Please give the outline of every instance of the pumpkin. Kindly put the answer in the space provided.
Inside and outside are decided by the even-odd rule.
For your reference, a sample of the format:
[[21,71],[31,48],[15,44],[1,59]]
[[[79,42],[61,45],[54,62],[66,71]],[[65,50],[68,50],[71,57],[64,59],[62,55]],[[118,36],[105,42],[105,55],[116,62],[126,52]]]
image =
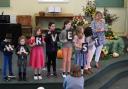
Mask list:
[[100,57],[103,59],[103,58],[107,56],[108,52],[108,50],[107,46],[104,46],[102,49]]
[[115,52],[113,54],[114,59],[115,58],[119,57],[119,54]]
[[102,52],[106,55],[108,54],[108,48],[109,47],[105,46],[102,48]]
[[62,59],[63,58],[62,49],[59,49],[57,52],[57,57],[58,59]]

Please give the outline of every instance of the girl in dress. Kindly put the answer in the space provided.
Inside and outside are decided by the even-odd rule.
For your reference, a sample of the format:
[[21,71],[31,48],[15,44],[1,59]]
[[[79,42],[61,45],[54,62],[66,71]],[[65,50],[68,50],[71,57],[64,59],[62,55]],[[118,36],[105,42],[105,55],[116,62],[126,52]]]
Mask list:
[[86,66],[86,54],[88,54],[82,51],[82,46],[84,42],[85,44],[85,40],[84,31],[83,27],[77,27],[77,31],[75,37],[74,35],[74,40],[73,40],[75,48],[75,64],[79,65],[81,68],[81,72],[83,75],[83,71],[85,64]]
[[41,74],[41,70],[45,65],[45,64],[44,60],[45,62],[44,57],[44,49],[43,44],[44,40],[42,36],[41,28],[37,28],[35,32],[35,36],[32,36],[30,39],[30,44],[31,48],[30,55],[30,65],[34,70],[34,80],[39,80],[37,79],[41,80],[42,78]]
[[64,22],[64,26],[62,31],[61,32],[59,36],[60,41],[62,44],[63,60],[63,64],[62,69],[63,67],[63,73],[62,75],[65,79],[66,75],[66,69],[69,75],[70,72],[71,64],[72,50],[72,41],[70,41],[66,38],[68,37],[67,31],[71,30],[71,21],[68,20]]
[[93,55],[95,51],[95,57],[96,67],[99,68],[100,67],[99,64],[99,60],[101,52],[102,49],[105,42],[105,30],[106,32],[105,27],[105,21],[103,19],[103,14],[99,11],[97,11],[95,15],[94,19],[91,23],[92,33],[93,31],[93,37],[94,37],[96,41],[95,46],[93,49],[94,51],[92,53]]

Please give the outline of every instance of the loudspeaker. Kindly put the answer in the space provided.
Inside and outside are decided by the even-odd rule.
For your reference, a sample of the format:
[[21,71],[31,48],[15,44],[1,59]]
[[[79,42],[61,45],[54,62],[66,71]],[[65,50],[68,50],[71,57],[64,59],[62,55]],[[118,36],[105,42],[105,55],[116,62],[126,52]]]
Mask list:
[[10,15],[0,15],[0,23],[10,23]]

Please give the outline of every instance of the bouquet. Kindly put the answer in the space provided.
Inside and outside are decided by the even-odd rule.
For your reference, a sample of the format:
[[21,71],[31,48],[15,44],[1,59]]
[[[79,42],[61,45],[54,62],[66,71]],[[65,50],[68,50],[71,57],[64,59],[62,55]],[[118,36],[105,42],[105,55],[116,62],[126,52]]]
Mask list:
[[96,9],[96,5],[94,1],[88,1],[86,6],[83,6],[83,11],[86,17],[90,16],[93,17],[94,13],[95,15]]
[[114,24],[112,23],[114,22],[120,17],[118,17],[114,14],[110,14],[108,10],[105,8],[104,9],[104,17],[106,24],[110,25]]
[[72,24],[75,29],[77,26],[83,26],[84,27],[88,25],[88,21],[85,20],[83,16],[79,15],[80,16],[74,16],[72,20]]

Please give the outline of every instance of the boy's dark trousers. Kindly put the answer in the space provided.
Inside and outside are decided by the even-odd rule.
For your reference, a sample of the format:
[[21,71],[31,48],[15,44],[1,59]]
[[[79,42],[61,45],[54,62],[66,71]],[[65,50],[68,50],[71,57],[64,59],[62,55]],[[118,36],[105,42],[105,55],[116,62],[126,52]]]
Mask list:
[[20,56],[19,58],[18,56],[18,66],[19,76],[19,80],[26,80],[26,71],[27,61],[27,57]]
[[12,76],[13,75],[12,70],[12,54],[4,54],[4,56],[3,60],[4,58],[3,63],[3,68],[2,72],[3,76],[3,79],[7,78],[8,74],[7,76],[7,68],[9,71],[9,75]]
[[47,68],[49,74],[50,72],[51,64],[53,67],[53,73],[56,73],[56,61],[57,51],[53,51],[55,52],[47,52],[47,59],[48,57],[47,64]]

